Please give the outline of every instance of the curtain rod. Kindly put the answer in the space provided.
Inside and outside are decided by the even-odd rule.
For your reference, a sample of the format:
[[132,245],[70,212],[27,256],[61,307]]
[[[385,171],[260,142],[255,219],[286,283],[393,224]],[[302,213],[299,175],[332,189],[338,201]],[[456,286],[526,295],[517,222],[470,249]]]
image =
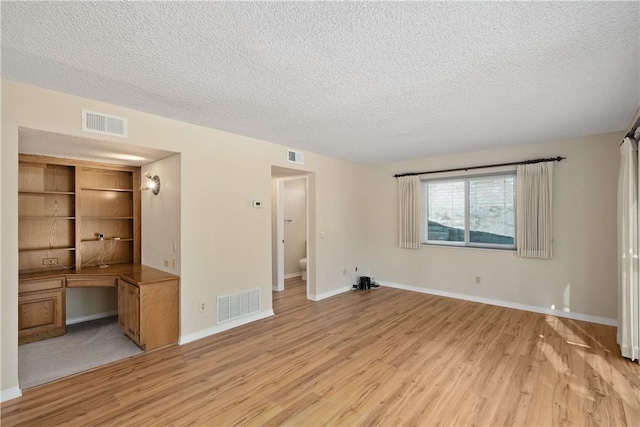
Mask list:
[[630,124],[627,129],[627,131],[623,140],[620,144],[620,147],[624,142],[624,138],[633,138],[638,127],[640,127],[640,107],[639,107],[634,116]]
[[532,164],[544,162],[556,161],[560,161],[567,158],[559,156],[558,157],[537,159],[514,162],[486,165],[480,166],[464,167],[458,168],[421,172],[413,172],[398,174],[394,175],[394,178],[398,178],[406,176],[411,176],[428,174],[450,172],[461,171],[465,171],[478,169],[517,165]]

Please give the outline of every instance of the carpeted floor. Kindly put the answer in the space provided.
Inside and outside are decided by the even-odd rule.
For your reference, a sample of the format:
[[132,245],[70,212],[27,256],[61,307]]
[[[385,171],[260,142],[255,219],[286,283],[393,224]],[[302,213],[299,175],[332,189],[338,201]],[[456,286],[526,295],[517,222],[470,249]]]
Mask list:
[[67,326],[67,331],[66,335],[19,346],[19,386],[23,390],[112,362],[143,353],[141,349],[125,336],[117,321],[117,317],[109,317],[92,321]]

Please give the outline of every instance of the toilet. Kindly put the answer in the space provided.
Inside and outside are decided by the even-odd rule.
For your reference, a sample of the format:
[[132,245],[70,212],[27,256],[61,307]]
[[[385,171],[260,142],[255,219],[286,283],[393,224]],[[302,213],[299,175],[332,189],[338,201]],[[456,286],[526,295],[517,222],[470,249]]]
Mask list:
[[302,273],[302,280],[305,281],[307,280],[307,258],[303,258],[299,260],[299,266]]

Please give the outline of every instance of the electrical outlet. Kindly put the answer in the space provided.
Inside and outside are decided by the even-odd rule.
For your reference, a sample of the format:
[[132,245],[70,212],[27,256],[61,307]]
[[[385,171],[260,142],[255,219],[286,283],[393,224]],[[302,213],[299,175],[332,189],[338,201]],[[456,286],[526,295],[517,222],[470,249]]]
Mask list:
[[98,239],[100,240],[104,240],[105,236],[104,233],[98,233]]
[[169,267],[169,260],[164,259],[166,260],[164,260],[164,265],[165,267]]
[[356,273],[358,271],[358,267],[356,265],[355,270]]
[[202,313],[206,311],[206,303],[203,301],[201,301],[199,305],[199,312]]
[[479,284],[481,283],[481,279],[480,276],[475,276],[475,284]]
[[175,271],[176,267],[176,262],[175,258],[173,259],[172,260],[172,269],[174,269]]
[[42,260],[42,264],[45,265],[57,265],[58,263],[58,259],[57,257],[55,258],[43,258]]

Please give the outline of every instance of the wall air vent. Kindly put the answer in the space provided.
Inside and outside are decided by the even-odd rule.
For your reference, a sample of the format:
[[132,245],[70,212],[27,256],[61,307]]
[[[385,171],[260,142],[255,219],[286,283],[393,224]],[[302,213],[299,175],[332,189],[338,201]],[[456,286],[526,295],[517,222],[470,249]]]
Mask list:
[[218,310],[217,311],[217,319],[218,323],[222,323],[252,314],[260,311],[260,288],[247,291],[222,296],[218,296],[217,301]]
[[126,118],[119,117],[82,109],[82,129],[83,131],[115,136],[124,137],[128,137],[128,122]]
[[300,164],[304,164],[304,156],[302,152],[289,149],[287,151],[287,160],[290,162]]

